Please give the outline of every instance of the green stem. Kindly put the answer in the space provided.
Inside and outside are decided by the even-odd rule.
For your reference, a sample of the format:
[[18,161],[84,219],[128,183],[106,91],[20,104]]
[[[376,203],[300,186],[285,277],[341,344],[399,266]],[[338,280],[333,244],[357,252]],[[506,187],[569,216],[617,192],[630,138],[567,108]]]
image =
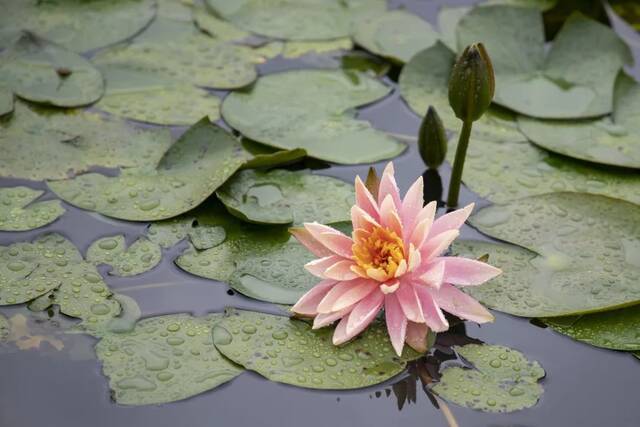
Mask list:
[[470,137],[473,122],[468,120],[463,122],[462,129],[460,133],[451,175],[449,185],[449,189],[447,201],[447,205],[452,208],[457,206],[465,159]]

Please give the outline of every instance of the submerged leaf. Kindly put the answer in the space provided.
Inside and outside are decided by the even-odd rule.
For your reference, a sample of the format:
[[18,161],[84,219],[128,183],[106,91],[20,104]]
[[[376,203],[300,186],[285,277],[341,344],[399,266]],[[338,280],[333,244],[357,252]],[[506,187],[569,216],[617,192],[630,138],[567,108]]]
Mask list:
[[432,389],[436,394],[445,399],[456,404],[485,412],[511,412],[534,406],[542,394],[544,388],[537,382],[545,376],[545,372],[538,362],[527,360],[522,353],[504,346],[476,344],[469,344],[454,348],[459,355],[474,366],[474,370],[457,366],[449,366],[443,372],[440,380]]
[[137,275],[152,269],[159,263],[162,257],[160,246],[144,238],[138,239],[128,247],[126,246],[125,237],[121,235],[107,237],[101,238],[92,243],[87,251],[86,257],[87,261],[96,264],[106,264],[113,267],[111,274],[124,277]]
[[41,196],[44,192],[40,190],[33,190],[27,187],[19,186],[18,187],[0,188],[0,231],[23,231],[30,230],[44,226],[54,221],[64,214],[65,210],[57,199],[31,203]]
[[420,354],[407,347],[400,359],[395,353],[390,343],[386,329],[382,322],[374,322],[361,336],[342,346],[333,346],[331,338],[334,329],[328,328],[313,331],[308,323],[286,317],[232,309],[228,309],[226,315],[213,327],[213,341],[218,350],[225,356],[248,369],[256,372],[270,380],[307,388],[322,389],[352,389],[366,387],[380,383],[403,371],[408,361],[418,358]]
[[133,331],[125,333],[106,333],[96,346],[97,357],[102,361],[103,372],[109,379],[110,387],[113,391],[116,402],[126,405],[142,405],[168,403],[188,398],[214,388],[234,378],[243,370],[219,354],[212,341],[211,328],[220,316],[215,314],[202,317],[194,317],[188,314],[176,314],[148,318],[139,322]]
[[203,119],[187,130],[177,142],[167,151],[155,170],[137,169],[123,172],[120,176],[110,177],[95,173],[85,174],[69,180],[48,182],[49,186],[59,197],[81,208],[96,211],[107,216],[134,221],[160,220],[176,216],[197,206],[205,200],[237,170],[250,156],[244,151],[237,140],[220,128],[210,123],[208,119]]

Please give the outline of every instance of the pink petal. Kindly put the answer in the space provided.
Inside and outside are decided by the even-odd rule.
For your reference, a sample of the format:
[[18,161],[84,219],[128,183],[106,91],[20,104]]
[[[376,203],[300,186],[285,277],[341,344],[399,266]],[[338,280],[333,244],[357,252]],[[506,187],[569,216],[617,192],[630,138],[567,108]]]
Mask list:
[[424,353],[428,350],[427,343],[427,337],[429,329],[426,324],[422,323],[408,322],[405,341],[407,345],[408,345],[416,351],[420,353]]
[[433,331],[438,332],[446,331],[450,326],[443,313],[436,303],[429,289],[424,287],[416,286],[415,289],[420,301],[423,311],[425,322]]
[[419,277],[420,282],[431,288],[440,288],[442,284],[444,279],[445,269],[445,263],[441,261],[437,261],[428,265],[430,265],[428,269]]
[[292,307],[291,311],[300,315],[307,316],[315,316],[317,313],[317,307],[320,302],[337,282],[332,280],[324,280],[317,284],[300,298],[296,304]]
[[[416,223],[416,219],[423,207],[423,180],[420,176],[412,185],[407,192],[402,202],[401,215],[403,225],[406,230],[412,230]],[[404,239],[408,242],[408,236]]]
[[414,286],[408,283],[403,283],[396,292],[397,299],[405,315],[409,321],[420,323],[426,322],[423,316],[423,311],[415,291]]
[[353,308],[352,306],[336,312],[325,314],[318,314],[314,319],[312,329],[318,329],[327,326],[331,324],[337,320],[348,315]]
[[346,281],[358,278],[360,276],[354,272],[351,267],[357,265],[352,261],[343,259],[326,269],[324,273],[325,277],[328,278],[340,281]]
[[379,218],[378,204],[376,202],[374,198],[358,175],[355,180],[355,185],[356,205],[358,206],[373,218],[376,220]]
[[357,330],[357,334],[372,322],[380,310],[384,301],[384,295],[380,292],[373,292],[356,304],[350,314],[346,329],[347,335],[353,336],[353,332]]
[[416,219],[416,223],[409,237],[409,242],[417,248],[421,248],[425,241],[426,241],[433,223],[435,213],[437,205],[436,202],[432,202],[425,206]]
[[325,275],[326,270],[330,267],[341,261],[344,261],[344,258],[336,255],[330,255],[330,256],[318,259],[311,261],[304,266],[307,271],[313,275],[317,277],[323,278],[327,278]]
[[380,184],[379,188],[378,199],[378,204],[380,205],[387,195],[391,195],[393,201],[398,211],[401,207],[401,203],[399,190],[395,180],[393,163],[389,162],[385,168],[383,174]]
[[355,281],[341,281],[336,284],[331,290],[327,292],[323,299],[321,300],[317,306],[317,313],[332,313],[334,304],[347,292],[353,287]]
[[407,328],[407,319],[403,312],[395,294],[389,294],[385,296],[385,315],[387,328],[392,345],[398,356],[401,356],[406,336]]
[[378,288],[376,282],[366,279],[359,280],[354,280],[352,287],[337,300],[332,307],[332,311],[338,311],[357,303],[366,297]]
[[426,219],[431,219],[431,223],[435,219],[435,215],[437,210],[437,201],[431,201],[421,209],[416,218],[416,223],[420,222]]
[[311,252],[315,255],[319,257],[324,257],[328,256],[333,255],[333,252],[320,243],[313,237],[309,231],[302,227],[289,228],[289,232],[304,246]]
[[501,274],[501,270],[486,263],[476,260],[459,257],[443,257],[439,259],[445,264],[444,280],[448,283],[463,286],[473,286],[482,284],[491,279]]
[[352,258],[352,247],[353,243],[352,239],[339,231],[325,225],[314,222],[315,223],[305,223],[304,226],[314,238],[332,252],[343,257],[348,258]]
[[439,257],[442,253],[446,251],[453,241],[459,236],[460,232],[456,229],[443,232],[428,240],[421,249],[422,262],[426,262],[436,257]]
[[421,263],[421,256],[420,251],[415,248],[413,244],[410,244],[409,247],[408,267],[408,271],[411,272],[415,270],[420,267]]
[[437,304],[448,312],[464,319],[470,320],[479,323],[493,322],[494,318],[492,314],[476,300],[456,288],[452,285],[446,283],[438,290],[432,290],[432,294]]
[[362,321],[357,327],[353,329],[349,332],[347,332],[347,327],[351,319],[354,314],[355,307],[348,316],[343,317],[337,326],[334,332],[333,339],[333,344],[338,345],[342,344],[348,341],[360,333],[374,320],[377,313],[381,306],[381,303],[377,308],[377,310],[373,311],[373,316],[367,321]]
[[379,227],[379,223],[371,216],[359,206],[355,205],[351,208],[351,214],[352,224],[354,229],[362,229],[367,231],[371,231],[374,227]]
[[396,233],[400,237],[402,237],[402,232],[403,228],[398,212],[394,203],[391,195],[387,195],[382,202],[380,209],[380,221],[382,226],[386,228],[390,229]]
[[451,230],[458,230],[464,223],[470,215],[474,207],[474,202],[465,207],[446,214],[435,220],[429,234],[429,239],[441,233]]

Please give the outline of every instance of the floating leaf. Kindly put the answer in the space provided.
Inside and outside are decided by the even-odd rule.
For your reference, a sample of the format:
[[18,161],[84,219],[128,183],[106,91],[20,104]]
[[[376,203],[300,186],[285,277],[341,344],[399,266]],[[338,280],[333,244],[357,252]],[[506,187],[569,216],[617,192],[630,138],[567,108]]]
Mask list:
[[104,374],[109,377],[110,387],[113,391],[116,402],[126,405],[135,405],[158,404],[182,400],[214,388],[234,378],[241,373],[242,369],[220,355],[212,341],[211,329],[213,323],[217,321],[219,315],[210,315],[198,318],[187,314],[176,314],[149,318],[140,321],[132,332],[106,334],[96,346],[97,357],[102,361]]
[[574,339],[594,346],[618,350],[633,351],[640,350],[640,306],[636,305],[628,308],[580,316],[545,318],[541,320],[553,329]]
[[355,199],[353,187],[338,179],[301,172],[291,172],[284,170],[274,170],[267,172],[245,170],[237,173],[215,193],[231,214],[245,221],[262,224],[299,224],[316,221],[324,224],[350,220],[350,211]]
[[243,165],[242,169],[269,169],[279,166],[283,166],[295,163],[303,160],[306,156],[306,150],[302,149],[280,150],[243,138],[242,141],[243,148],[254,156]]
[[197,26],[203,31],[218,41],[222,41],[226,42],[231,41],[240,41],[249,38],[251,34],[221,19],[210,13],[207,7],[203,6],[195,6],[193,13],[193,19]]
[[457,366],[449,366],[442,373],[441,380],[431,389],[441,397],[456,404],[485,412],[511,412],[534,406],[542,394],[544,388],[537,382],[545,376],[545,372],[538,362],[528,360],[522,353],[504,346],[475,344],[469,344],[454,348],[460,356],[473,365],[474,369],[470,369]]
[[220,128],[210,123],[208,119],[203,119],[190,128],[166,153],[155,170],[144,169],[127,171],[116,177],[110,177],[95,173],[85,174],[69,180],[49,182],[49,186],[59,197],[81,208],[96,211],[106,216],[134,221],[144,221],[171,218],[198,206],[232,175],[247,159],[248,155],[233,137]]
[[546,11],[552,9],[558,2],[558,0],[487,0],[487,4],[491,4],[500,5],[498,4],[520,7],[525,7],[537,9],[542,11]]
[[[505,263],[492,260],[492,264],[505,269],[506,273],[484,286],[464,289],[493,307],[515,314],[524,315],[511,310],[514,306],[520,308],[525,304],[531,306],[529,316],[542,317],[551,317],[610,310],[640,303],[640,243],[637,227],[640,222],[640,206],[616,199],[580,193],[551,193],[517,200],[507,204],[488,207],[477,212],[471,219],[471,224],[490,236],[517,244],[541,255],[534,260],[524,259],[518,265],[510,266]],[[499,299],[508,306],[497,306],[496,293],[507,294],[511,292],[523,294],[519,301],[509,303],[503,296]],[[522,277],[509,279],[511,267]],[[552,304],[540,300],[541,297],[552,298]],[[511,282],[511,287],[499,284],[507,281]],[[514,287],[513,282],[519,280],[520,284]]]
[[573,121],[545,121],[522,117],[518,117],[518,124],[521,131],[534,143],[545,149],[579,159],[602,164],[640,169],[640,85],[624,74],[620,74],[616,84],[613,114],[611,118],[603,118],[595,120]]
[[191,125],[206,115],[213,122],[219,119],[219,107],[221,102],[219,98],[205,90],[196,87],[188,83],[182,83],[159,76],[153,73],[135,71],[119,66],[103,66],[99,67],[107,82],[105,94],[96,107],[106,112],[140,121],[158,124],[173,125]]
[[156,0],[157,6],[157,15],[156,19],[160,19],[164,18],[187,22],[192,22],[192,14],[194,7],[194,2],[191,0]]
[[482,40],[492,60],[496,76],[496,90],[494,102],[523,114],[540,118],[584,118],[607,114],[612,111],[614,83],[618,73],[626,63],[632,62],[629,49],[613,30],[578,13],[574,14],[567,20],[555,39],[550,51],[545,55],[545,40],[541,12],[536,9],[498,5],[474,8],[461,19],[457,28],[458,50],[469,44]]
[[44,226],[54,221],[64,214],[65,210],[59,200],[50,200],[32,203],[36,199],[41,196],[44,192],[39,190],[33,190],[27,187],[21,186],[8,188],[0,188],[0,231],[23,231],[30,230]]
[[443,7],[439,9],[437,19],[441,42],[453,51],[458,51],[457,43],[456,28],[460,20],[472,8],[467,6],[462,6],[460,7]]
[[9,88],[19,97],[37,103],[62,107],[72,107],[88,105],[98,100],[104,92],[104,82],[101,74],[88,60],[79,55],[29,33],[24,33],[17,41],[0,55],[0,86],[5,86]]
[[106,264],[113,267],[111,274],[124,277],[128,276],[132,276],[143,273],[155,267],[160,261],[162,257],[160,246],[144,238],[140,238],[127,248],[124,235],[117,235],[108,237],[101,238],[92,243],[87,251],[86,257],[87,261],[96,264]]
[[247,311],[228,309],[227,314],[213,327],[213,341],[218,350],[226,357],[250,370],[255,371],[270,380],[307,388],[324,389],[350,389],[366,387],[380,383],[403,371],[408,361],[418,358],[420,354],[406,347],[402,357],[397,357],[390,343],[386,329],[382,322],[375,322],[361,336],[342,346],[333,346],[331,338],[334,328],[325,328],[313,331],[308,323],[283,317]]
[[321,54],[330,52],[351,50],[353,47],[353,43],[350,37],[344,37],[326,41],[289,41],[284,44],[282,55],[285,58],[296,58],[311,54]]
[[196,218],[188,216],[184,217],[182,216],[177,218],[163,221],[155,222],[150,225],[147,234],[148,239],[164,248],[168,248],[173,246],[182,240],[188,237],[195,248],[201,250],[209,249],[218,245],[224,241],[227,236],[223,227],[213,225],[197,223]]
[[105,117],[95,113],[76,111],[65,113],[42,109],[33,109],[17,101],[12,119],[0,123],[0,176],[38,180],[67,178],[70,174],[83,172],[92,166],[114,167],[155,166],[172,141],[169,130],[136,130],[120,119]]
[[383,97],[389,92],[389,88],[362,73],[331,70],[300,70],[273,74],[260,78],[250,90],[233,92],[225,98],[222,108],[223,117],[229,124],[249,138],[265,144],[284,149],[304,148],[309,156],[341,164],[374,162],[394,157],[404,150],[405,146],[371,127],[368,122],[357,120],[348,112],[359,106],[372,102]]
[[11,332],[11,327],[8,320],[4,315],[0,314],[0,344],[4,342],[8,339]]
[[[468,188],[482,197],[499,204],[524,197],[554,192],[570,191],[604,195],[640,204],[640,175],[631,171],[608,168],[594,167],[590,164],[550,153],[527,142],[495,142],[487,140],[478,140],[469,145],[463,176],[463,181]],[[449,141],[448,159],[452,164],[456,149],[456,140]]]
[[7,88],[0,86],[0,117],[8,114],[13,112],[14,106],[14,96],[12,91]]
[[0,17],[0,46],[6,45],[6,41],[11,39],[10,35],[24,29],[29,30],[70,50],[82,52],[109,45],[133,36],[148,24],[155,16],[155,0],[120,0],[116,2],[109,0],[63,0],[57,1],[23,0],[19,1],[7,0],[2,2],[3,13]]
[[418,52],[435,44],[439,37],[438,33],[432,28],[430,24],[418,16],[403,10],[394,10],[383,13],[369,13],[355,20],[354,38],[355,42],[369,51],[401,63],[407,62]]
[[[411,108],[418,116],[423,117],[426,113],[429,106],[433,106],[437,111],[446,128],[456,131],[460,128],[461,122],[455,115],[449,104],[448,91],[449,78],[455,61],[455,54],[439,42],[433,46],[422,51],[413,57],[404,67],[399,78],[399,86],[401,94]],[[484,139],[492,141],[520,141],[526,139],[518,130],[514,115],[497,108],[490,108],[478,121],[474,122],[472,138]]]

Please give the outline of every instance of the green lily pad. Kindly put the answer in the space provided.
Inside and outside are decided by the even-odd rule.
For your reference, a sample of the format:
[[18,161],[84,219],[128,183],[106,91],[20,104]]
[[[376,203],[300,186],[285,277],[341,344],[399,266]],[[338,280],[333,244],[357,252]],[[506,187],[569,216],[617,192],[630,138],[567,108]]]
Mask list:
[[390,88],[362,73],[333,70],[299,70],[268,75],[260,78],[250,90],[232,92],[223,102],[222,114],[226,122],[249,138],[265,144],[284,149],[304,148],[309,156],[336,163],[346,164],[374,162],[395,157],[406,148],[403,144],[372,128],[368,122],[357,120],[353,117],[352,109],[381,98],[388,94]]
[[329,223],[350,220],[350,211],[355,199],[353,186],[334,178],[301,172],[292,172],[284,170],[274,170],[267,172],[245,170],[237,173],[215,193],[230,213],[244,221],[261,224],[299,224],[316,221],[322,223]]
[[162,257],[161,247],[145,238],[141,238],[137,240],[128,247],[126,246],[125,237],[121,235],[107,237],[101,238],[92,243],[87,251],[86,257],[87,261],[96,264],[106,264],[113,267],[111,274],[124,277],[138,275],[154,268],[160,261]]
[[353,37],[356,43],[373,53],[393,60],[402,63],[408,62],[415,54],[435,44],[439,37],[438,33],[432,28],[430,24],[418,16],[403,10],[391,10],[384,13],[369,13],[355,20],[355,25]]
[[157,6],[157,15],[156,19],[160,18],[164,18],[187,22],[191,22],[193,17],[194,2],[191,0],[156,0]]
[[110,177],[95,173],[84,174],[69,180],[49,182],[49,187],[62,199],[81,208],[96,211],[106,216],[134,221],[144,221],[171,218],[196,207],[206,199],[236,171],[247,160],[248,155],[242,148],[237,140],[220,128],[212,124],[205,118],[187,130],[177,142],[167,151],[155,170],[143,169],[127,171],[116,177]]
[[0,122],[0,176],[38,180],[67,178],[70,174],[84,172],[92,166],[115,167],[155,166],[166,149],[171,145],[172,139],[169,130],[140,130],[133,128],[122,120],[82,111],[63,112],[44,109],[33,109],[18,101],[15,106],[15,110],[10,120]]
[[11,332],[11,326],[8,319],[4,316],[5,315],[0,314],[0,343],[2,343],[8,339]]
[[8,114],[13,112],[14,106],[14,96],[12,91],[7,88],[0,86],[0,117]]
[[472,8],[468,6],[462,6],[460,7],[442,7],[438,12],[437,21],[440,34],[440,39],[451,51],[457,51],[457,42],[456,29],[460,19]]
[[104,82],[101,74],[88,60],[79,55],[29,33],[24,33],[18,40],[0,55],[0,86],[8,87],[18,96],[32,102],[63,107],[72,107],[88,105],[98,100],[104,92]]
[[219,226],[206,224],[196,223],[196,217],[182,216],[177,218],[163,221],[155,222],[150,225],[147,231],[147,235],[148,239],[164,248],[170,248],[182,240],[188,237],[193,246],[199,250],[209,249],[218,245],[224,241],[226,237],[225,229]]
[[[498,239],[517,244],[541,255],[536,259],[530,260],[521,266],[510,266],[491,263],[507,269],[505,273],[485,286],[466,289],[470,294],[486,293],[493,289],[492,298],[496,297],[496,288],[503,281],[514,281],[518,278],[507,279],[510,268],[514,268],[522,282],[513,292],[531,292],[552,298],[554,302],[550,305],[529,295],[520,302],[510,303],[502,298],[509,305],[505,311],[511,312],[510,306],[535,305],[536,301],[540,305],[532,308],[536,317],[551,317],[604,311],[640,303],[640,242],[636,226],[640,223],[640,205],[606,197],[581,193],[551,193],[521,199],[502,205],[497,205],[481,209],[470,220],[471,224],[482,232]],[[499,292],[503,293],[510,288],[504,285]],[[495,306],[493,299],[489,305]]]
[[353,49],[353,41],[349,36],[325,41],[288,41],[284,43],[282,55],[285,58],[298,58],[310,54],[322,54],[340,51],[347,51]]
[[39,190],[33,190],[27,187],[21,186],[8,188],[0,188],[0,231],[23,231],[35,229],[51,223],[64,214],[65,210],[59,200],[51,200],[32,203],[36,199],[41,196],[44,192]]
[[406,346],[402,358],[396,355],[390,343],[386,329],[382,322],[375,321],[360,337],[342,346],[333,346],[331,338],[333,328],[312,329],[308,323],[285,317],[232,309],[228,309],[226,315],[213,327],[213,340],[216,347],[224,356],[248,369],[256,372],[270,380],[307,388],[322,389],[352,389],[365,387],[377,384],[391,378],[404,370],[408,361],[418,358],[421,355]]
[[195,275],[228,283],[234,289],[252,298],[274,303],[293,304],[307,291],[317,284],[318,280],[304,269],[304,264],[314,259],[314,255],[289,234],[287,227],[267,227],[245,223],[228,214],[220,203],[209,202],[194,214],[198,221],[199,226],[205,225],[223,227],[226,237],[223,243],[204,251],[198,251],[192,248],[184,252],[175,262],[181,269]]
[[635,351],[640,350],[640,306],[636,305],[628,308],[586,315],[555,318],[543,318],[542,321],[556,331],[577,340],[594,346],[616,350]]
[[482,40],[493,62],[496,78],[495,103],[531,117],[561,119],[593,117],[610,113],[613,107],[614,83],[618,73],[626,63],[632,62],[630,50],[612,29],[577,13],[568,19],[556,37],[550,51],[545,55],[545,40],[541,11],[531,8],[498,5],[474,8],[461,19],[457,28],[458,51],[469,44]]
[[454,347],[458,354],[473,365],[473,369],[456,366],[450,366],[445,369],[440,380],[432,389],[437,394],[444,399],[459,405],[485,412],[503,413],[516,411],[534,406],[542,394],[544,388],[537,382],[545,376],[545,372],[538,362],[528,360],[522,353],[504,346],[475,344]]
[[253,155],[253,158],[249,160],[243,165],[242,169],[270,169],[275,167],[288,165],[296,163],[304,159],[307,155],[306,150],[302,149],[280,150],[243,138],[241,141],[244,149]]
[[[413,57],[403,68],[399,78],[399,86],[401,95],[410,107],[418,116],[423,117],[429,106],[433,106],[437,111],[446,128],[458,132],[462,123],[455,115],[449,104],[448,95],[448,82],[455,60],[455,54],[443,44],[439,42],[433,46],[422,51]],[[475,122],[472,129],[472,139],[482,139],[494,141],[520,141],[526,139],[518,130],[514,115],[498,108],[491,108],[484,114],[482,118]]]
[[78,52],[85,52],[100,47],[106,46],[131,37],[147,25],[155,15],[155,0],[120,0],[116,2],[109,0],[62,0],[53,2],[36,0],[3,0],[1,4],[3,12],[0,18],[0,46],[5,45],[11,34],[23,29],[29,30],[70,50]]
[[148,318],[140,321],[132,332],[106,334],[96,346],[96,354],[102,362],[103,372],[107,376],[116,402],[126,405],[142,405],[168,403],[188,398],[214,388],[231,380],[241,373],[242,369],[223,357],[212,343],[211,326],[218,320],[219,315],[196,317],[186,314],[175,314]]
[[521,7],[525,7],[537,9],[542,11],[546,11],[552,9],[558,2],[558,0],[487,0],[486,4],[490,4],[499,5],[497,4],[505,5]]
[[206,115],[213,122],[219,119],[219,109],[221,102],[218,97],[188,83],[182,83],[150,73],[130,70],[121,66],[103,66],[99,67],[107,82],[105,94],[96,107],[111,114],[145,122],[168,125],[191,125]]
[[624,74],[620,74],[616,83],[613,116],[595,120],[573,121],[545,121],[522,117],[518,117],[518,124],[521,131],[534,143],[545,149],[571,157],[601,164],[634,168],[640,168],[640,85]]
[[210,12],[206,6],[202,5],[195,5],[193,12],[193,19],[198,28],[212,37],[217,41],[229,42],[246,40],[252,35],[248,32],[243,30],[228,22],[221,19]]
[[[553,192],[572,191],[603,195],[640,204],[640,175],[628,170],[594,167],[590,164],[551,153],[525,141],[517,142],[497,142],[486,140],[473,140],[468,148],[463,177],[463,181],[468,188],[482,197],[496,203],[503,203],[525,197]],[[455,154],[457,141],[451,139],[446,157],[452,164]]]

